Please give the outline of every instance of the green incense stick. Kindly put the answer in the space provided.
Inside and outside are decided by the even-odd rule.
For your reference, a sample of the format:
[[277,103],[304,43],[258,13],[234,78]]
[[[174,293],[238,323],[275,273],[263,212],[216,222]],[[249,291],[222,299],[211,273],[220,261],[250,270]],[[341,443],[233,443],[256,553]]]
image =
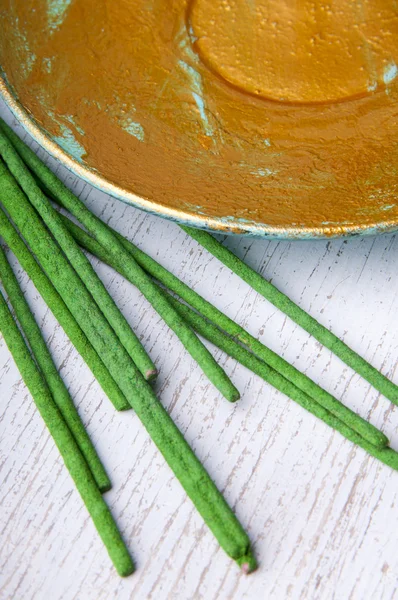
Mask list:
[[30,392],[36,405],[58,448],[66,466],[84,502],[100,536],[118,573],[122,576],[127,576],[134,571],[133,563],[115,522],[99,490],[85,459],[81,453],[71,432],[66,424],[49,391],[30,353],[1,293],[0,294],[0,330],[20,372],[22,377]]
[[321,343],[330,350],[351,368],[359,374],[394,404],[398,404],[398,387],[378,371],[325,327],[319,323],[274,286],[246,264],[207,232],[181,225],[180,227],[201,245],[260,294],[288,316]]
[[0,154],[24,191],[43,219],[95,300],[129,354],[143,374],[146,379],[153,379],[157,372],[153,363],[145,351],[142,345],[111,297],[98,276],[87,259],[75,243],[73,239],[62,224],[58,216],[39,188],[31,175],[7,137],[0,130]]
[[129,404],[85,334],[47,276],[41,268],[2,210],[0,208],[0,235],[4,240],[17,258],[23,268],[27,273],[45,302],[50,309],[70,340],[90,369],[105,393],[117,410],[126,410],[131,408]]
[[[297,401],[308,410],[332,426],[336,424],[344,436],[349,429],[352,441],[352,434],[356,432],[375,449],[379,449],[388,445],[388,438],[379,430],[333,398],[332,406],[339,415],[336,420],[332,418],[335,412],[318,410],[318,405],[325,408],[322,402],[316,402],[287,378],[281,373],[269,367],[262,361],[242,347],[233,339],[227,336],[218,328],[187,306],[179,303],[168,294],[168,299],[193,329],[208,339],[210,334],[212,335],[211,341],[232,356],[253,370],[250,366],[253,362],[254,368],[258,369],[260,364],[260,374],[257,369],[255,372],[288,396]],[[72,233],[79,244],[98,258],[114,268],[122,275],[128,279],[126,272],[115,264],[100,244],[80,228],[64,217]]]
[[249,572],[256,568],[256,563],[250,548],[250,540],[226,502],[170,417],[157,399],[151,387],[143,377],[118,340],[74,270],[66,259],[4,164],[0,160],[0,200],[26,240],[76,319],[147,430],[149,434],[209,527],[226,553],[238,563],[244,572]]
[[[138,255],[137,261],[141,261],[143,268],[147,268],[152,275],[189,303],[227,333],[242,342],[248,347],[261,359],[312,398],[371,443],[378,447],[388,446],[388,440],[386,436],[371,424],[349,409],[278,355],[262,344],[237,324],[187,286],[132,244],[120,236],[121,240],[127,242],[129,248],[133,245],[134,253]],[[128,278],[126,272],[120,268],[100,244],[86,232],[71,221],[66,216],[62,215],[66,225],[79,244],[102,261],[119,271],[124,277]]]
[[48,190],[58,198],[62,198],[62,202],[73,215],[83,224],[104,247],[113,259],[128,272],[130,281],[139,289],[167,324],[177,335],[187,350],[200,366],[209,379],[229,401],[239,400],[239,393],[220,366],[193,332],[170,305],[146,273],[126,250],[111,230],[93,215],[78,198],[71,193],[64,185],[40,160],[4,123],[0,121],[0,128],[6,133],[6,138],[0,131],[0,152],[11,171],[53,234],[73,265],[79,273],[83,255],[60,218],[36,183],[34,179],[8,141],[10,139],[23,160],[44,184]]
[[[68,261],[17,183],[0,159],[0,200],[40,263],[43,269],[105,365],[130,404],[128,396],[137,393],[137,387],[142,386],[142,381],[138,374],[138,370],[103,314],[98,307],[74,269]],[[121,381],[127,390],[122,389]]]
[[108,491],[111,487],[111,483],[107,474],[82,422],[65,385],[56,368],[51,355],[42,336],[38,326],[3,250],[0,245],[0,278],[18,320],[29,343],[31,349],[54,400],[88,465],[101,492]]
[[[277,389],[296,402],[305,409],[337,431],[346,438],[362,448],[369,454],[394,469],[398,471],[398,453],[387,447],[380,445],[374,445],[351,428],[347,422],[343,422],[265,363],[222,332],[219,328],[207,321],[201,316],[190,308],[174,298],[168,299],[195,330],[205,338]],[[372,428],[377,432],[377,428]]]

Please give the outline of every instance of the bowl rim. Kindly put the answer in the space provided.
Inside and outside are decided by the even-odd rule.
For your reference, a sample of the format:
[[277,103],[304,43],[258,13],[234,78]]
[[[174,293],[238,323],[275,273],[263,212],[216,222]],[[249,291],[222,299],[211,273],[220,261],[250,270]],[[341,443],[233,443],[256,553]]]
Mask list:
[[356,236],[375,235],[385,233],[392,233],[398,230],[398,218],[389,220],[363,224],[339,225],[327,225],[319,227],[293,226],[270,226],[262,223],[242,222],[237,218],[226,221],[223,217],[211,217],[164,206],[152,200],[137,195],[113,183],[87,166],[82,165],[70,154],[63,149],[46,134],[35,121],[33,115],[21,104],[12,91],[0,66],[0,97],[24,129],[38,144],[72,173],[101,191],[129,205],[149,213],[181,224],[211,231],[215,233],[245,235],[267,239],[303,240],[316,239],[325,239]]

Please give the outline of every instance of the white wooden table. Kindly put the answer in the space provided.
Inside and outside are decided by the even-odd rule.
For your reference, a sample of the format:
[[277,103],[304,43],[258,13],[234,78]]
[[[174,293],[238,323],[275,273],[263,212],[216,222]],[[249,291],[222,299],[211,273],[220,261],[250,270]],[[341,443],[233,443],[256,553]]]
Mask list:
[[[112,479],[113,488],[106,496],[136,561],[137,573],[124,580],[117,576],[51,439],[39,416],[2,339],[0,347],[0,599],[92,600],[129,599],[223,599],[382,600],[398,597],[398,474],[371,458],[281,394],[216,350],[215,354],[242,392],[242,400],[233,407],[222,399],[155,312],[131,285],[94,259],[93,264],[160,369],[157,393],[234,509],[251,536],[260,565],[258,572],[245,577],[223,553],[173,476],[132,411],[117,414],[24,273],[18,270],[20,282],[44,331],[47,342]],[[396,369],[398,352],[398,274],[398,237],[388,235],[375,238],[310,242],[270,242],[236,237],[227,239],[227,245],[398,384]],[[258,337],[384,431],[398,450],[398,409],[203,250],[174,224],[135,210],[92,189],[49,160],[60,176],[93,210]],[[16,127],[9,112],[0,104],[0,115]]]

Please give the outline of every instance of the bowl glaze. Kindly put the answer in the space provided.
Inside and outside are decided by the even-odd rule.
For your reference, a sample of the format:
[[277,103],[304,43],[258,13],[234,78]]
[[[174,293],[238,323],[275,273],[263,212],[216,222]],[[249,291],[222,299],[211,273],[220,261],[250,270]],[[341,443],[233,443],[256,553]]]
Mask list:
[[296,239],[371,234],[398,230],[398,66],[398,15],[393,3],[382,0],[336,0],[333,4],[286,0],[149,0],[0,0],[0,94],[28,132],[48,151],[72,171],[100,189],[143,210],[193,226],[229,233]]

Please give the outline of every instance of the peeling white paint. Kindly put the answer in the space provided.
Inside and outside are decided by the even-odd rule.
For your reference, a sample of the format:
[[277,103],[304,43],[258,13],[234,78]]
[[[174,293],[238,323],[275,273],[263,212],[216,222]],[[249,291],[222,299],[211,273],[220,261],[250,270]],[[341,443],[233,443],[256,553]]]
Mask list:
[[392,63],[385,67],[384,72],[383,79],[385,84],[387,85],[391,83],[397,77],[398,73],[398,69],[396,63]]
[[126,122],[122,125],[124,130],[128,133],[133,136],[140,141],[143,142],[145,138],[145,134],[144,129],[140,123],[132,121],[133,120],[128,120],[128,122]]
[[179,65],[189,77],[190,81],[191,92],[197,106],[205,132],[207,136],[212,137],[213,135],[213,129],[210,123],[206,113],[206,108],[205,103],[203,98],[204,94],[203,95],[202,79],[200,74],[190,65],[184,61],[180,60],[178,63]]
[[48,21],[50,29],[53,30],[57,29],[63,22],[66,12],[70,5],[72,0],[47,0],[47,7]]
[[84,148],[76,139],[72,130],[65,125],[60,123],[61,135],[53,138],[55,142],[59,144],[63,149],[76,158],[80,160],[86,153]]

